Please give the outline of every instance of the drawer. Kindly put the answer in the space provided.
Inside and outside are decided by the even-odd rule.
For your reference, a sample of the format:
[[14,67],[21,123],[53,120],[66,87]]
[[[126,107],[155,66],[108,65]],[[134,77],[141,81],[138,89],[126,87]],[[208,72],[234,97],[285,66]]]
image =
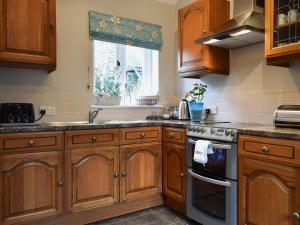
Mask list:
[[125,128],[121,129],[121,144],[132,144],[136,143],[155,142],[161,142],[162,138],[162,128],[160,127],[141,127],[139,128]]
[[66,145],[68,149],[76,148],[89,147],[95,147],[108,146],[119,145],[119,129],[96,129],[98,130],[78,131],[67,131],[66,134]]
[[257,158],[264,159],[268,161],[277,162],[281,162],[291,164],[299,164],[300,160],[300,142],[298,141],[287,140],[283,139],[271,138],[251,136],[243,136],[245,135],[239,137],[238,150],[240,156],[244,156],[252,158]]
[[51,151],[51,150],[55,151],[64,149],[64,137],[63,132],[39,132],[35,133],[24,133],[8,134],[0,135],[0,142],[1,144],[0,149],[2,153],[24,152],[25,151]]
[[172,143],[183,144],[183,146],[186,142],[186,130],[184,129],[175,128],[171,128],[167,127],[168,128],[163,128],[163,141],[166,142]]

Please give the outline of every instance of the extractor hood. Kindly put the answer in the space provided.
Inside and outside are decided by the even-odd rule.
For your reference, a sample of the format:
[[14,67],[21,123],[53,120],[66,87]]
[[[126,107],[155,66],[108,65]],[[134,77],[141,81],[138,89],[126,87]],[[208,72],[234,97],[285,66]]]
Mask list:
[[194,41],[198,44],[202,44],[216,46],[223,48],[231,49],[238,48],[249,45],[265,41],[264,40],[264,34],[265,28],[264,24],[265,19],[264,14],[264,0],[235,0],[234,5],[234,18],[230,20],[212,32],[205,35]]

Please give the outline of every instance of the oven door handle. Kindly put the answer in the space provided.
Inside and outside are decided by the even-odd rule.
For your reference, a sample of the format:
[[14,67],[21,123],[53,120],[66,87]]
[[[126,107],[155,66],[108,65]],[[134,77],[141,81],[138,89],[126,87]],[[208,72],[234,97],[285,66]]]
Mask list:
[[193,171],[189,169],[188,172],[191,176],[195,178],[209,183],[218,185],[220,186],[231,187],[231,183],[227,181],[222,181],[213,179],[199,175],[193,172]]
[[[211,142],[212,144],[212,148],[213,148],[217,149],[215,148],[221,149],[230,150],[232,149],[231,145],[218,144],[218,143]],[[195,145],[196,143],[197,142],[191,139],[188,139],[188,141],[190,144],[194,144]]]

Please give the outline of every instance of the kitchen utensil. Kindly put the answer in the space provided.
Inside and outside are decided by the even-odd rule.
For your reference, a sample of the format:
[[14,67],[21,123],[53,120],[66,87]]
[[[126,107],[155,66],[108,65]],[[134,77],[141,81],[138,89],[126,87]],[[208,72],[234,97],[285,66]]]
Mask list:
[[274,125],[277,127],[287,127],[300,128],[300,105],[283,105],[278,107],[274,114]]
[[188,120],[190,119],[189,114],[188,102],[187,100],[183,100],[179,103],[178,118],[180,120]]

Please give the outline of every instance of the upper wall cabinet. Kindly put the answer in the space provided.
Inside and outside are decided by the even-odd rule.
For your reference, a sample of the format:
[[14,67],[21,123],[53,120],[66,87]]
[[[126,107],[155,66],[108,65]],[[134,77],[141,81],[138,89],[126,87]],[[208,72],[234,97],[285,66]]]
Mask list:
[[179,73],[181,77],[199,77],[199,75],[211,73],[224,74],[229,74],[229,50],[216,47],[207,46],[196,44],[195,41],[208,32],[212,31],[224,23],[229,20],[230,4],[227,0],[199,0],[179,10],[178,17],[179,21],[178,22],[179,26],[178,30],[179,36],[178,68]]
[[0,0],[0,66],[9,67],[29,68],[46,70],[50,72],[55,70],[56,64],[56,7],[55,0]]
[[288,66],[290,62],[300,60],[300,17],[299,19],[300,12],[299,3],[298,1],[282,0],[269,0],[264,2],[267,4],[265,8],[266,20],[265,52],[268,65],[284,66]]

